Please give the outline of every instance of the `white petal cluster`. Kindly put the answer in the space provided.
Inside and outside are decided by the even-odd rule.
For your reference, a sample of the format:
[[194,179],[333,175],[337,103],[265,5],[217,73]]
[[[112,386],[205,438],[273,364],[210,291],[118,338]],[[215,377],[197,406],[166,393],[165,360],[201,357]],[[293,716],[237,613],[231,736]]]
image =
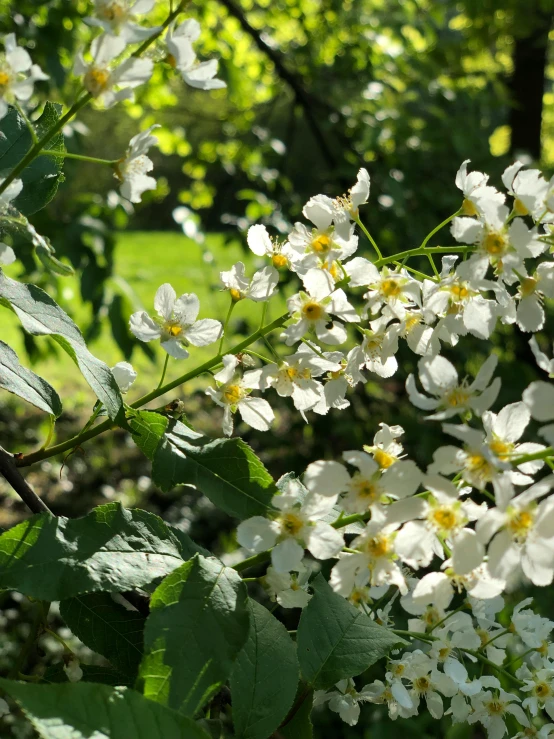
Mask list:
[[214,59],[199,63],[192,45],[199,38],[201,31],[200,26],[196,20],[188,19],[179,25],[168,30],[166,37],[166,43],[169,54],[168,61],[181,75],[186,83],[192,87],[204,90],[220,89],[226,87],[226,83],[216,78],[219,63]]
[[120,189],[121,195],[132,203],[140,203],[143,192],[156,189],[156,180],[147,174],[153,169],[153,163],[147,155],[149,148],[157,144],[157,138],[152,135],[152,131],[161,126],[154,124],[146,130],[134,136],[130,141],[126,154],[117,164],[115,173],[121,184]]
[[8,113],[8,105],[16,102],[21,105],[25,105],[30,99],[33,93],[35,82],[49,79],[48,75],[44,74],[38,65],[32,63],[29,53],[17,44],[15,33],[4,35],[3,41],[5,52],[0,54],[0,121]]
[[121,35],[129,44],[145,40],[161,29],[159,27],[147,26],[142,26],[134,22],[137,17],[148,13],[154,8],[155,0],[95,0],[95,16],[83,19],[91,26],[101,28],[104,32],[116,36]]

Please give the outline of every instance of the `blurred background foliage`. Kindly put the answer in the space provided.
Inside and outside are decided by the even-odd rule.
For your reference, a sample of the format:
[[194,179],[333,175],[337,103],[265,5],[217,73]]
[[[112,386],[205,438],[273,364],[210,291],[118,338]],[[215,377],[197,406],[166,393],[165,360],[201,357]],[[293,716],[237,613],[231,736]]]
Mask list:
[[[69,151],[112,159],[122,156],[132,135],[157,122],[159,148],[151,152],[159,185],[135,208],[121,199],[110,169],[66,159],[65,180],[52,204],[31,219],[38,232],[50,238],[58,257],[75,267],[75,277],[54,277],[37,265],[26,240],[15,244],[21,261],[6,270],[11,276],[42,285],[73,315],[97,355],[111,364],[128,358],[139,371],[139,392],[157,384],[163,360],[158,349],[135,341],[126,328],[131,311],[152,308],[153,295],[160,283],[170,280],[178,292],[197,291],[205,315],[224,318],[228,297],[219,291],[218,274],[240,258],[252,269],[257,263],[245,246],[245,232],[250,224],[264,222],[273,235],[285,235],[308,198],[319,192],[337,196],[352,186],[360,165],[370,170],[373,191],[362,218],[386,254],[416,246],[431,229],[460,206],[453,175],[466,157],[500,184],[500,173],[515,156],[540,165],[549,177],[554,169],[553,0],[207,0],[190,4],[187,14],[200,20],[203,32],[197,46],[200,58],[216,57],[228,89],[206,93],[184,86],[156,48],[151,54],[159,61],[151,84],[138,91],[137,100],[106,112],[89,107],[64,133]],[[164,496],[151,485],[149,466],[121,431],[78,449],[65,460],[52,460],[29,472],[29,478],[58,514],[81,515],[100,502],[116,499],[160,513],[218,554],[233,554],[232,522],[191,489],[181,487]],[[404,382],[418,358],[401,349],[399,374],[385,381],[374,378],[354,392],[350,411],[311,417],[307,426],[290,405],[272,394],[278,419],[273,434],[259,434],[239,425],[238,431],[252,444],[276,477],[291,470],[300,473],[314,458],[333,457],[371,441],[380,421],[400,424],[406,428],[406,451],[421,464],[427,463],[440,438],[437,426],[424,427],[405,397]],[[93,5],[85,0],[0,0],[0,33],[14,32],[52,79],[38,86],[39,96],[70,104],[80,89],[70,71],[76,54],[91,38],[91,30],[81,22]],[[57,427],[58,440],[72,436],[85,424],[94,402],[75,370],[59,357],[51,341],[24,336],[11,314],[1,311],[0,336],[18,349],[64,396],[66,409]],[[465,337],[461,350],[446,351],[462,374],[474,375],[491,348],[499,355],[503,388],[498,406],[515,401],[536,374],[525,336],[501,326],[490,345]],[[416,721],[390,723],[378,707],[368,706],[357,728],[348,728],[326,708],[315,715],[317,737],[379,738],[400,730],[407,736],[459,738],[480,735],[468,727],[450,729],[424,714]],[[28,451],[43,443],[48,430],[45,420],[4,395],[0,400],[0,437],[11,451]],[[7,668],[27,630],[25,604],[4,593],[0,625],[7,637],[0,651],[0,670]],[[197,427],[213,436],[220,434],[220,416],[202,393],[210,378],[206,377],[166,399],[180,398]],[[242,337],[258,326],[260,309],[244,301],[233,314],[232,332]],[[6,487],[1,489],[0,526],[10,526],[27,513]],[[45,642],[35,657],[46,665],[59,659],[55,643]],[[165,19],[169,3],[160,0],[151,18],[153,23]],[[27,729],[15,719],[9,735],[25,737]],[[284,312],[282,297],[271,304],[269,318]],[[170,362],[169,378],[183,374],[182,363]],[[433,242],[447,246],[451,238],[446,228]],[[199,349],[189,362],[201,363],[211,352]],[[543,336],[553,336],[552,315]],[[533,594],[542,600],[547,614],[547,593]],[[360,236],[360,254],[369,249]]]

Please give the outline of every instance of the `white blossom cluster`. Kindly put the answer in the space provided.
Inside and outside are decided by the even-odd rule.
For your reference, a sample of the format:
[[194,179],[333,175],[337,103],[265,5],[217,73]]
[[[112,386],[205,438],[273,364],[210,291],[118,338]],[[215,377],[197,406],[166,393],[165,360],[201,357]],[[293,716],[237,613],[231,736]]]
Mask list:
[[[404,614],[412,646],[389,660],[385,677],[358,690],[352,680],[341,681],[333,692],[316,694],[315,704],[328,703],[349,725],[357,722],[361,701],[386,705],[391,718],[414,716],[424,704],[436,719],[449,714],[454,722],[482,723],[491,739],[499,739],[508,732],[506,718],[517,722],[521,736],[554,736],[554,669],[553,622],[532,612],[526,599],[507,617],[503,595],[525,581],[541,587],[553,584],[554,573],[554,477],[548,465],[554,443],[554,386],[546,380],[532,382],[519,400],[493,411],[502,383],[495,375],[498,357],[492,352],[472,380],[462,378],[442,352],[468,334],[486,341],[499,321],[533,334],[545,326],[544,300],[554,297],[554,266],[550,249],[554,234],[554,185],[517,162],[502,175],[507,194],[495,190],[482,173],[468,173],[465,161],[455,179],[464,196],[461,208],[451,220],[451,231],[463,256],[444,255],[441,270],[428,277],[393,259],[357,257],[359,209],[369,199],[369,175],[363,169],[349,195],[335,200],[321,194],[309,200],[302,211],[312,226],[297,223],[284,243],[273,242],[263,225],[250,227],[247,242],[253,254],[269,262],[250,276],[241,261],[220,276],[233,304],[244,299],[264,304],[278,293],[282,273],[289,269],[303,284],[288,300],[279,349],[257,369],[241,355],[223,354],[208,394],[224,410],[223,433],[232,434],[234,413],[255,429],[268,431],[274,418],[270,392],[290,398],[306,421],[310,411],[320,414],[349,407],[348,390],[367,380],[367,373],[389,378],[399,368],[396,356],[401,339],[419,357],[416,374],[407,377],[406,394],[427,422],[441,422],[445,440],[424,470],[405,456],[401,440],[403,428],[382,423],[370,446],[344,453],[341,461],[322,460],[309,464],[301,480],[289,474],[280,480],[271,515],[252,517],[238,525],[237,542],[253,555],[268,551],[271,563],[262,582],[271,598],[285,608],[305,608],[311,597],[308,581],[317,561],[333,560],[330,583],[335,592],[390,627],[393,601]],[[174,302],[166,308],[156,305],[160,319],[134,314],[131,329],[142,340],[160,339],[167,351],[186,338],[191,324]],[[539,367],[553,378],[554,364],[533,336],[529,342]],[[219,329],[197,331],[207,343],[223,336]],[[503,669],[525,652],[516,674]],[[538,422],[540,442],[528,438]],[[506,692],[506,675],[512,679],[514,692]],[[423,245],[417,255],[434,254]],[[479,668],[484,660],[488,666],[486,675]]]

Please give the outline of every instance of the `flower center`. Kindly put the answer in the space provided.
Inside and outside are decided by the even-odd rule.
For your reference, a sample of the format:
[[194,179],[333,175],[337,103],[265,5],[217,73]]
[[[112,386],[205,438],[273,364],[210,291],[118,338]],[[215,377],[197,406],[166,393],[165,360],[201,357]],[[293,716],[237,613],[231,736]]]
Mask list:
[[373,457],[375,461],[381,469],[388,469],[393,464],[397,461],[397,457],[387,452],[380,448],[376,448],[373,452]]
[[243,392],[241,387],[237,384],[234,384],[227,386],[223,393],[223,397],[226,403],[230,405],[234,405],[239,402],[242,396]]
[[472,217],[478,215],[477,209],[474,203],[467,198],[463,200],[462,207],[462,214],[466,216]]
[[7,88],[9,85],[11,78],[10,79],[10,74],[6,71],[0,71],[0,94],[4,92]]
[[376,559],[386,556],[391,550],[390,542],[386,536],[380,535],[368,540],[366,544],[366,552]]
[[406,318],[403,332],[405,336],[411,333],[421,322],[421,317],[417,315],[410,315]]
[[321,305],[314,301],[310,301],[305,304],[302,308],[302,314],[305,319],[315,321],[320,319],[324,315],[324,311]]
[[487,710],[489,714],[494,715],[502,715],[505,711],[505,707],[504,703],[497,699],[492,699],[489,703],[485,704]]
[[86,74],[84,80],[84,84],[87,90],[94,96],[98,96],[107,86],[110,76],[110,72],[104,68],[93,67]]
[[445,507],[440,507],[433,511],[430,515],[431,522],[441,531],[451,531],[456,526],[458,522],[456,514],[451,508]]
[[486,458],[481,454],[475,452],[468,454],[466,461],[466,469],[472,474],[477,476],[483,481],[490,481],[492,478],[492,467]]
[[495,439],[489,443],[489,447],[492,452],[498,457],[502,459],[509,457],[512,453],[514,449],[514,444],[509,443],[504,441],[500,439]]
[[536,684],[533,690],[534,695],[535,695],[540,699],[544,699],[552,694],[552,690],[549,684],[544,681]]
[[378,498],[379,492],[375,484],[366,478],[355,476],[352,483],[352,486],[358,496],[368,500],[370,502]]
[[453,300],[457,302],[460,302],[468,298],[469,294],[469,290],[464,283],[459,283],[451,286],[449,290]]
[[442,619],[437,609],[430,605],[422,616],[422,620],[424,621],[427,626],[433,626],[438,623]]
[[527,297],[531,295],[535,292],[538,282],[537,280],[533,278],[527,277],[522,280],[520,284],[520,294],[522,298]]
[[448,647],[444,647],[439,650],[439,660],[442,661],[446,660],[449,656],[451,652],[451,648],[447,646]]
[[239,290],[235,288],[231,288],[229,291],[232,299],[235,303],[243,299],[243,295],[242,294]]
[[284,514],[280,519],[281,527],[283,533],[289,536],[297,536],[304,524],[301,518],[295,514],[291,512]]
[[389,298],[398,297],[402,291],[402,287],[399,283],[399,281],[392,278],[389,278],[382,281],[379,289],[381,294],[385,297]]
[[166,330],[169,335],[173,337],[177,337],[181,334],[183,330],[181,326],[177,324],[171,324],[166,326]]
[[337,261],[329,261],[329,260],[325,263],[324,267],[329,273],[335,282],[339,276],[339,265]]
[[448,392],[445,399],[446,404],[454,408],[462,407],[466,406],[470,396],[470,394],[467,389],[461,387],[457,387]]
[[331,238],[326,234],[320,234],[313,239],[311,243],[311,247],[315,252],[319,253],[323,253],[327,252],[331,248],[332,242]]
[[420,693],[426,693],[429,689],[431,684],[429,678],[422,676],[415,679],[413,683],[415,690]]
[[507,241],[504,235],[494,232],[489,232],[485,237],[483,244],[483,247],[486,252],[493,257],[502,256],[507,249],[508,245]]
[[509,513],[509,520],[507,526],[512,535],[516,540],[523,541],[526,539],[528,534],[534,523],[534,516],[532,512],[528,510],[514,510]]
[[108,21],[120,21],[124,18],[126,14],[126,10],[124,6],[116,0],[113,2],[109,2],[100,9],[100,15]]
[[277,253],[272,256],[272,263],[274,267],[278,269],[286,267],[288,264],[288,259],[282,254]]

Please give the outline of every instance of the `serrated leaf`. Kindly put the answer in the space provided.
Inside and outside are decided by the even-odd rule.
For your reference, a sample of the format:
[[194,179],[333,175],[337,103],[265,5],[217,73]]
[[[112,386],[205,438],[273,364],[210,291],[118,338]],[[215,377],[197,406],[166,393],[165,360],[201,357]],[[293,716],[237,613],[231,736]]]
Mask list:
[[[43,208],[55,196],[62,174],[63,158],[41,153],[22,171],[20,178],[23,182],[23,190],[13,202],[13,206],[28,216]],[[10,107],[7,114],[0,122],[0,176],[6,177],[28,152],[34,143],[24,120],[14,108]],[[41,115],[34,125],[39,139],[59,121],[62,108],[59,104],[47,102]],[[47,150],[63,152],[65,148],[63,134],[59,132],[47,145]]]
[[60,603],[60,615],[72,632],[88,647],[105,658],[125,676],[135,679],[143,652],[143,634],[145,618],[136,611],[126,609],[123,605],[117,603],[106,593],[82,594],[72,599],[64,600]]
[[39,734],[44,739],[124,739],[168,739],[209,739],[208,735],[193,721],[165,707],[148,700],[135,691],[127,688],[114,688],[95,683],[73,683],[54,685],[38,685],[0,679],[0,686],[19,703]]
[[282,739],[312,739],[313,735],[313,729],[311,719],[311,714],[313,706],[313,689],[307,692],[298,709],[290,719],[289,721],[279,728],[279,737]]
[[169,419],[159,413],[148,411],[138,411],[129,418],[129,425],[132,431],[132,436],[135,443],[148,459],[153,460],[156,449],[168,426]]
[[90,353],[80,331],[71,319],[49,295],[35,285],[21,283],[6,276],[0,268],[0,298],[12,307],[27,332],[33,335],[51,335],[74,360],[88,383],[104,405],[112,421],[123,415],[123,402],[118,385],[109,367]]
[[21,365],[16,353],[5,343],[0,340],[0,387],[14,394],[30,403],[36,407],[56,417],[62,413],[62,403],[57,393],[48,382]]
[[271,476],[261,461],[247,444],[240,439],[219,439],[202,446],[194,446],[173,435],[167,435],[160,444],[155,454],[153,466],[153,480],[163,491],[168,491],[178,484],[191,484],[195,486],[219,508],[232,516],[242,519],[257,515],[263,515],[272,509],[271,500],[277,489]]
[[267,739],[285,718],[294,701],[299,676],[299,672],[295,646],[286,629],[267,609],[255,601],[248,599],[250,624],[247,641],[236,659],[230,682],[232,698],[234,728],[237,739]]
[[391,631],[377,624],[366,615],[332,590],[320,573],[311,584],[315,593],[301,615],[297,635],[298,657],[303,678],[316,689],[327,689],[336,684],[339,680],[359,675],[378,660],[387,655],[390,649],[396,644],[406,644],[406,642]]
[[93,591],[118,592],[142,587],[167,574],[182,564],[181,544],[158,516],[138,509],[125,510],[117,502],[97,507],[84,518],[70,519],[43,514],[36,515],[4,533],[0,538],[0,588],[12,588],[28,596],[47,601],[62,600]]
[[183,565],[164,580],[154,593],[151,600],[151,612],[145,627],[145,654],[140,671],[146,697],[176,709],[186,715],[193,716],[215,693],[230,674],[234,660],[245,642],[248,632],[247,589],[236,572],[216,560],[196,555],[193,559]]

